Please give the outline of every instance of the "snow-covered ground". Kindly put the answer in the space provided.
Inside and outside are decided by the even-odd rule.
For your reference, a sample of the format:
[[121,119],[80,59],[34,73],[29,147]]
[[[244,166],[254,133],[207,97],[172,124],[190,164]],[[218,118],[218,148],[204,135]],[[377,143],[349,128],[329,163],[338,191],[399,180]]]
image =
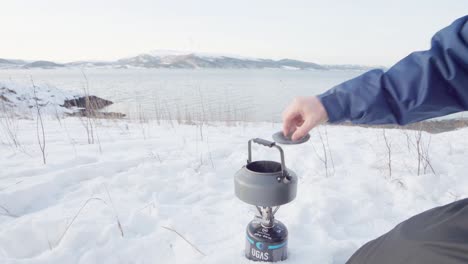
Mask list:
[[[246,224],[254,217],[255,209],[234,197],[233,174],[245,163],[247,156],[247,140],[256,137],[271,139],[271,135],[280,129],[280,124],[263,123],[215,124],[202,126],[148,123],[124,120],[95,121],[95,144],[89,144],[83,120],[77,118],[55,119],[47,117],[45,121],[47,165],[43,165],[36,134],[36,123],[32,120],[14,120],[8,123],[14,128],[20,147],[14,147],[5,131],[6,122],[0,124],[0,263],[219,263],[248,263],[243,254]],[[429,161],[434,171],[423,161],[418,176],[417,132],[385,131],[391,150],[392,177],[388,173],[388,151],[381,129],[332,126],[323,126],[311,132],[311,140],[303,145],[284,147],[287,166],[299,175],[298,195],[295,201],[280,208],[276,216],[289,228],[289,259],[283,263],[343,263],[363,243],[380,235],[410,216],[432,207],[452,202],[468,193],[467,160],[468,138],[466,129],[436,135],[422,134],[421,146],[424,153],[429,153]],[[278,159],[278,152],[255,145],[253,159]],[[327,151],[328,171],[324,165],[323,145]],[[184,237],[202,252],[204,256],[183,239]],[[321,144],[320,134],[325,141],[328,134],[328,144]]]
[[52,85],[42,82],[38,84],[31,81],[29,83],[9,81],[0,81],[0,111],[4,112],[7,111],[11,113],[25,117],[33,116],[33,114],[37,109],[36,104],[38,105],[43,113],[51,115],[58,115],[62,116],[66,113],[73,113],[73,110],[62,107],[66,99],[67,100],[71,100],[80,96],[77,92],[67,91],[58,88]]

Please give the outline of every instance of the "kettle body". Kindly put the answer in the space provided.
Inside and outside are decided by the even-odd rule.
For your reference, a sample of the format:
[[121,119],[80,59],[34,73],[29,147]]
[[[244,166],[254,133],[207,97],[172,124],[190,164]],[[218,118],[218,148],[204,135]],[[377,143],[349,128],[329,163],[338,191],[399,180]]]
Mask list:
[[[257,206],[263,206],[267,207],[278,206],[288,203],[295,199],[297,191],[297,176],[293,171],[286,168],[284,160],[284,154],[282,149],[273,142],[257,138],[249,141],[248,144],[249,157],[246,165],[241,168],[235,175],[234,179],[235,191],[236,196],[241,200],[249,204]],[[252,161],[251,146],[252,142],[266,146],[271,148],[275,147],[280,151],[281,157],[281,162],[265,160]]]

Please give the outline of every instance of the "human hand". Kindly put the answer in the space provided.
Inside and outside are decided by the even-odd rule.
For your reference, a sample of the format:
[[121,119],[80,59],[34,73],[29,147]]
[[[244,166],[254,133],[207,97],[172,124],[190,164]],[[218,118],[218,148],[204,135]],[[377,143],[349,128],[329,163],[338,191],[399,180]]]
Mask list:
[[295,141],[305,136],[311,129],[320,124],[328,120],[328,115],[323,105],[320,101],[315,95],[310,97],[296,97],[293,101],[286,109],[283,113],[283,134],[287,137],[292,134],[291,140]]

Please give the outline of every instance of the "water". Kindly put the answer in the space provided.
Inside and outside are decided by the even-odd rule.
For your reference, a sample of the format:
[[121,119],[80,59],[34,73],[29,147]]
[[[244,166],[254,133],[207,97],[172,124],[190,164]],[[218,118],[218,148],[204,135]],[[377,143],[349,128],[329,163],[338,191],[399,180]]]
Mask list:
[[122,112],[132,117],[141,118],[164,118],[192,120],[212,120],[279,121],[284,107],[296,96],[315,95],[362,73],[358,71],[298,71],[273,69],[269,70],[227,70],[205,69],[190,70],[148,69],[88,69],[84,70],[86,78],[80,69],[62,69],[58,70],[0,70],[0,80],[10,79],[14,81],[30,83],[30,76],[37,83],[44,83],[68,90],[73,90],[83,93],[87,77],[90,93],[110,100],[116,103],[107,110]]

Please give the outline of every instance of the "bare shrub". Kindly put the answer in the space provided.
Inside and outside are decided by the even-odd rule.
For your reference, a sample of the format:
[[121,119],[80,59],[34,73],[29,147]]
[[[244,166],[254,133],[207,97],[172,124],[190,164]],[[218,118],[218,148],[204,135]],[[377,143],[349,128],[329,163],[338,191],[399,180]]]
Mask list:
[[414,146],[416,150],[418,163],[417,171],[417,175],[421,175],[421,173],[427,174],[428,170],[429,168],[433,174],[437,174],[436,173],[431,163],[430,156],[430,150],[429,152],[431,142],[431,138],[430,135],[428,140],[424,139],[423,136],[422,130],[418,130],[415,136],[415,139]]
[[172,228],[164,226],[160,226],[163,228],[170,231],[175,233],[180,237],[194,249],[203,256],[206,256],[206,254],[204,253],[199,249],[192,243],[176,230]]
[[[137,116],[139,125],[140,125],[142,135],[144,140],[148,139],[147,138],[147,135],[150,134],[148,131],[150,127],[148,123],[149,123],[148,117],[146,115],[144,111],[141,103],[138,103]],[[138,98],[137,101],[139,101]]]
[[431,139],[430,135],[429,138],[426,143],[421,145],[421,149],[423,162],[423,171],[426,175],[429,169],[435,176],[436,174],[436,173],[432,165],[432,163],[430,157],[430,151],[429,151],[432,137]]
[[387,151],[387,164],[389,173],[389,177],[391,180],[392,176],[392,148],[391,143],[388,138],[387,138],[385,129],[383,129],[382,132],[383,136]]
[[415,131],[413,136],[409,135],[408,131],[404,131],[407,140],[407,144],[409,152],[415,151],[417,162],[417,175],[425,174],[430,171],[435,175],[437,174],[433,166],[431,161],[430,154],[431,136],[429,134],[428,138],[424,137],[423,129],[419,129]]
[[206,116],[204,102],[203,98],[203,94],[202,94],[200,86],[198,86],[198,90],[200,99],[201,112],[201,116],[199,124],[200,134],[200,138],[202,142],[204,140],[203,133],[203,124],[204,126]]
[[18,120],[15,116],[14,112],[8,107],[4,101],[0,99],[0,125],[2,129],[8,143],[16,148],[20,148],[21,146],[20,141],[18,137],[18,131],[19,129],[18,124]]
[[87,135],[87,140],[88,144],[94,144],[94,130],[93,123],[90,116],[92,114],[91,111],[91,105],[89,99],[89,81],[84,71],[82,69],[82,75],[85,81],[85,85],[83,87],[84,94],[85,100],[85,108],[83,112],[83,116],[79,114],[79,118],[86,131]]
[[187,105],[185,105],[185,124],[189,124],[190,125],[194,123],[192,116],[192,114],[189,110]]
[[[181,105],[177,104],[176,109],[176,120],[179,125],[183,123],[184,120],[183,120],[181,111],[180,106]],[[186,112],[187,114],[187,111]]]
[[116,212],[113,204],[108,191],[106,187],[106,190],[108,195],[109,201],[112,205],[109,205],[108,201],[98,197],[92,197],[85,201],[78,211],[75,214],[70,222],[67,226],[64,231],[60,236],[55,245],[51,247],[53,248],[59,245],[67,233],[68,231],[77,219],[81,213],[84,208],[91,202],[96,201],[100,202],[106,206],[106,207],[110,207],[113,209],[114,215],[117,225],[117,226],[122,237],[124,236],[124,234],[122,226],[119,218]]
[[421,143],[422,137],[422,130],[418,130],[416,134],[415,135],[415,141],[414,145],[416,150],[417,156],[417,175],[420,175],[421,173],[421,164],[423,160],[422,155],[423,154],[422,149]]
[[85,85],[83,87],[85,102],[85,108],[83,112],[83,116],[79,114],[79,118],[87,133],[88,144],[95,144],[96,140],[98,144],[99,152],[102,153],[102,147],[98,133],[97,128],[97,123],[98,125],[97,119],[98,111],[101,107],[99,106],[97,101],[94,102],[90,100],[90,89],[89,80],[83,69],[82,69],[82,75],[85,81]]
[[167,118],[165,118],[170,124],[173,129],[175,129],[173,122],[173,119],[171,111],[169,106],[166,100],[164,102],[164,108],[166,116],[165,117]]
[[333,176],[335,173],[335,169],[333,157],[331,153],[331,151],[328,138],[328,132],[326,126],[323,126],[325,131],[323,135],[319,127],[316,130],[319,136],[322,148],[321,155],[315,148],[313,144],[312,147],[315,153],[321,162],[322,162],[325,169],[325,173],[326,177]]
[[114,213],[114,216],[119,229],[122,237],[124,237],[124,232],[122,227],[121,222],[118,215],[113,202],[108,189],[106,186],[104,186],[109,200]]
[[37,113],[36,122],[36,131],[38,143],[41,151],[42,155],[43,164],[46,164],[46,142],[44,124],[41,109],[42,106],[38,103],[39,99],[37,96],[36,87],[32,78],[31,76],[31,80],[33,88],[33,93],[34,97],[33,100],[34,100]]

